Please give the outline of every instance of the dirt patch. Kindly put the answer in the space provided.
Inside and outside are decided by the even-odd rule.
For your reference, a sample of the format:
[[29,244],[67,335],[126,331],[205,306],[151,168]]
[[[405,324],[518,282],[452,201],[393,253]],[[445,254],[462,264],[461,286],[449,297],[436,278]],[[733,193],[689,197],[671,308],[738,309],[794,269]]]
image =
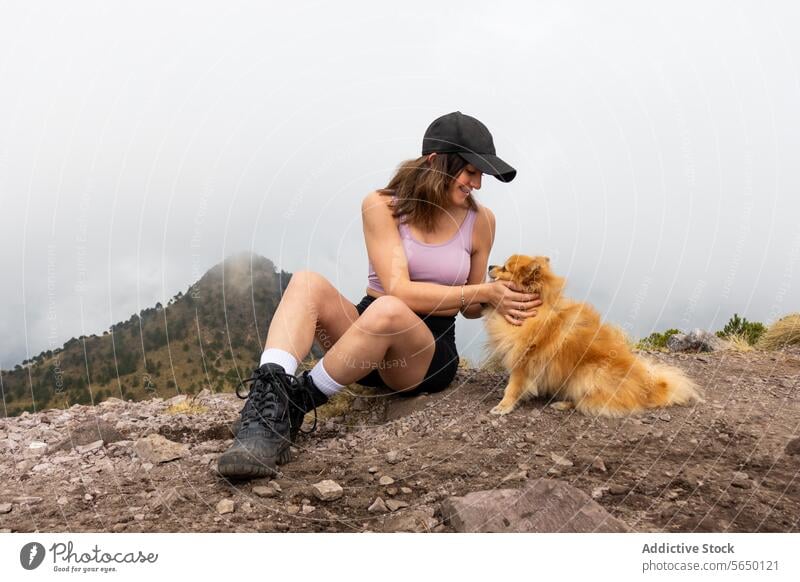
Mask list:
[[[338,406],[333,417],[321,409],[318,431],[299,440],[292,460],[278,479],[229,484],[215,473],[216,457],[230,445],[230,428],[243,403],[233,395],[205,395],[201,400],[207,411],[200,414],[167,414],[168,404],[159,400],[54,410],[0,420],[2,486],[0,504],[11,503],[11,511],[0,516],[1,529],[30,532],[97,531],[449,531],[438,515],[440,500],[481,490],[521,487],[531,479],[563,480],[585,492],[634,531],[795,532],[800,528],[800,456],[787,453],[786,445],[800,434],[800,349],[793,347],[780,352],[719,352],[696,355],[648,354],[683,369],[702,386],[706,402],[687,408],[674,407],[623,419],[598,419],[552,409],[545,400],[528,401],[508,417],[497,418],[487,413],[501,398],[507,375],[469,369],[460,371],[452,387],[443,393],[410,399],[359,391],[349,407]],[[127,439],[90,450],[49,451],[35,443],[61,443],[70,430],[94,417],[110,423]],[[188,457],[162,464],[147,464],[134,455],[134,441],[154,432],[190,447]],[[343,496],[331,501],[318,501],[311,485],[329,478],[343,487]],[[220,500],[233,500],[233,512],[220,514]]]

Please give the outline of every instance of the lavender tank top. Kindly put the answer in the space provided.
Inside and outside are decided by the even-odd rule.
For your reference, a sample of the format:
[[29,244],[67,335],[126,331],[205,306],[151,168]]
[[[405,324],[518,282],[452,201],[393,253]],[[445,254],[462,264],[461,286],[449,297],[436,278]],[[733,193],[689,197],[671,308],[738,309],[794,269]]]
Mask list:
[[[477,211],[470,209],[454,237],[445,243],[429,244],[415,240],[407,224],[400,224],[398,228],[407,260],[410,281],[435,283],[450,286],[462,285],[466,283],[471,268],[472,234]],[[385,292],[370,260],[369,265],[368,288],[384,293]]]

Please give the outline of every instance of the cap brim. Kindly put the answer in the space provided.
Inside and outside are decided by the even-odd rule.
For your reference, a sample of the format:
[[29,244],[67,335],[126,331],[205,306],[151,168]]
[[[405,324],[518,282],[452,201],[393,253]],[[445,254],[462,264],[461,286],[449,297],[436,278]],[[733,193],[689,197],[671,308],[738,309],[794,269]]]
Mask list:
[[483,173],[491,175],[504,182],[509,182],[513,180],[517,173],[515,169],[498,157],[494,155],[459,152],[459,155]]

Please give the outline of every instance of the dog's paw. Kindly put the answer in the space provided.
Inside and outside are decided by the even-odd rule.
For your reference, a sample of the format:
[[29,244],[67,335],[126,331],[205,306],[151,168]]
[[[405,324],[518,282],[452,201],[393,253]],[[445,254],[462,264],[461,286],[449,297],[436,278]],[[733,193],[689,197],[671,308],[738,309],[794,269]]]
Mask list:
[[496,415],[505,415],[511,412],[516,407],[512,404],[505,403],[501,401],[501,402],[490,410],[490,413]]
[[573,403],[569,401],[558,401],[551,404],[550,403],[550,407],[558,411],[568,411],[573,409],[574,407]]

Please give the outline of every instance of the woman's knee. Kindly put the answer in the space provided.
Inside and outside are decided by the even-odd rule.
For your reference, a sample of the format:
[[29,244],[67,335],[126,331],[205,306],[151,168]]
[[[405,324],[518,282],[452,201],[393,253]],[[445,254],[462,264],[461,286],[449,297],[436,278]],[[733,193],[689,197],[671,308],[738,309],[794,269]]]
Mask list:
[[291,293],[299,292],[314,297],[323,298],[333,290],[335,290],[329,281],[322,275],[313,271],[307,270],[302,270],[292,274],[286,293],[293,292]]
[[400,331],[402,327],[408,325],[409,315],[412,313],[410,309],[403,301],[396,297],[386,295],[378,298],[370,304],[359,319],[360,325],[363,325],[368,331],[378,333],[388,333]]

